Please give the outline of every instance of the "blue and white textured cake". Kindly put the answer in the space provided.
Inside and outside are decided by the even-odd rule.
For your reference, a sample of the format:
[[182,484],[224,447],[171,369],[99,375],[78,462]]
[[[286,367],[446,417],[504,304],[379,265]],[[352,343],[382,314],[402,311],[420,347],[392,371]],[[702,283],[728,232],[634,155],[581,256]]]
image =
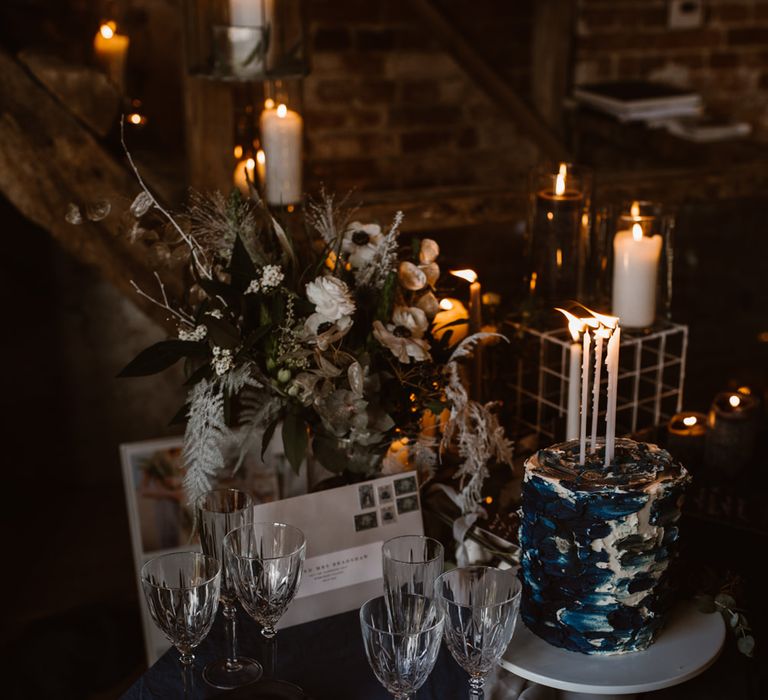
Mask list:
[[683,491],[690,479],[686,470],[665,451],[654,445],[617,438],[614,463],[608,468],[603,467],[604,451],[601,447],[580,466],[578,441],[570,441],[541,450],[527,461],[523,486],[520,533],[522,594],[521,615],[529,629],[554,646],[589,654],[617,654],[646,649],[652,642],[670,605],[669,565],[674,556]]

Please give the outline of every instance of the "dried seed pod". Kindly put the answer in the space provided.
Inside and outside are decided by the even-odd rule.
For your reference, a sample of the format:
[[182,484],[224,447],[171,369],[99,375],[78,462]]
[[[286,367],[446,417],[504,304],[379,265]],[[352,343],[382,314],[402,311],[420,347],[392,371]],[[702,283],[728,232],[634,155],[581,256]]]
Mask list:
[[424,312],[431,321],[434,318],[440,309],[438,300],[433,293],[430,291],[421,296],[415,305]]
[[430,286],[434,286],[437,282],[440,275],[440,268],[435,262],[424,265],[420,265],[422,270],[426,276],[427,282]]
[[139,218],[146,214],[154,203],[153,197],[145,191],[141,191],[136,197],[130,207],[130,212],[134,217]]
[[440,251],[439,246],[434,240],[426,238],[422,240],[420,245],[419,256],[420,263],[425,264],[433,263],[438,256]]
[[407,261],[400,262],[398,274],[401,285],[406,289],[413,291],[417,291],[423,289],[427,284],[427,274],[412,263]]
[[65,220],[70,224],[75,225],[79,225],[83,223],[83,219],[82,214],[79,207],[75,203],[70,203],[68,206],[67,211],[65,215]]
[[100,200],[86,206],[86,217],[91,221],[97,222],[106,218],[111,213],[111,203],[106,200]]

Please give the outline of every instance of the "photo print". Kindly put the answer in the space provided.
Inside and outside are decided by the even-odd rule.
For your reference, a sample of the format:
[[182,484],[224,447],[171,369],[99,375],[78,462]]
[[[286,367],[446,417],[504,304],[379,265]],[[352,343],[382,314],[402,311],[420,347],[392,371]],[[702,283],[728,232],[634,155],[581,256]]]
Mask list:
[[377,513],[374,511],[367,513],[359,514],[354,516],[355,531],[358,532],[371,529],[378,527],[378,522]]
[[405,496],[397,499],[397,513],[402,514],[419,510],[419,503],[417,494]]
[[386,484],[378,486],[378,499],[380,504],[392,503],[394,499],[393,488],[392,484]]
[[386,505],[381,508],[381,517],[382,525],[389,524],[396,522],[397,517],[394,505]]
[[417,492],[417,483],[416,476],[412,475],[404,478],[396,479],[394,483],[395,492],[396,496],[400,496]]
[[359,498],[360,508],[364,510],[374,508],[376,505],[374,489],[373,484],[367,483],[359,486]]

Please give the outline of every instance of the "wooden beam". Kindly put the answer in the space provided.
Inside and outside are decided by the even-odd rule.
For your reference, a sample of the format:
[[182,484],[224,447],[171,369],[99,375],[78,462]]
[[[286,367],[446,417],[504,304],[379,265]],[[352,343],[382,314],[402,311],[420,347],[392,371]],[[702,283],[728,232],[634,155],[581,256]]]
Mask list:
[[538,112],[557,133],[563,133],[563,104],[569,89],[569,72],[572,55],[574,8],[574,0],[537,0],[534,4],[534,20],[531,52],[532,66],[531,84],[534,104]]
[[[76,119],[65,106],[41,85],[10,55],[0,49],[0,192],[27,218],[50,233],[65,250],[82,262],[96,269],[160,324],[172,327],[162,310],[139,297],[130,285],[132,279],[144,289],[155,293],[155,283],[146,258],[146,248],[130,244],[124,234],[121,214],[139,190],[134,177],[120,161],[102,147],[87,128]],[[83,207],[99,200],[108,200],[113,206],[110,215],[98,222],[86,221],[80,225],[73,225],[64,220],[70,202]],[[178,294],[181,284],[180,277],[164,275],[169,292]]]
[[513,118],[523,133],[529,136],[548,157],[558,160],[567,159],[567,151],[564,145],[543,119],[523,101],[499,74],[477,51],[464,37],[460,31],[447,19],[432,0],[412,0],[412,5],[420,14],[443,44],[445,49],[452,54],[461,68],[498,104]]

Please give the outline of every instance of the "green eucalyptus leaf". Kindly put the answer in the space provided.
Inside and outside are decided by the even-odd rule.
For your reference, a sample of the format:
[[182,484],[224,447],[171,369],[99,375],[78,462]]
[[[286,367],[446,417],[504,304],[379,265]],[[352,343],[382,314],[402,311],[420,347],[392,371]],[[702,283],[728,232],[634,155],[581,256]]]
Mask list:
[[739,626],[740,620],[740,614],[736,612],[729,611],[728,613],[723,613],[726,615],[729,626],[734,629]]
[[700,612],[710,614],[708,613],[713,613],[717,610],[714,599],[712,596],[706,594],[696,595],[694,600],[697,608]]
[[204,357],[207,353],[207,347],[203,342],[174,340],[161,341],[144,350],[119,373],[117,377],[134,377],[155,374],[171,366],[184,357]]
[[391,317],[397,286],[397,274],[394,272],[390,272],[386,279],[379,296],[379,302],[376,311],[375,319],[385,323],[389,321]]
[[263,461],[267,449],[271,441],[275,431],[280,421],[279,418],[270,422],[266,427],[263,433],[261,443],[261,452],[260,452],[262,461]]
[[219,319],[210,315],[206,315],[203,319],[204,324],[208,330],[209,336],[216,346],[232,350],[240,344],[240,336],[236,327],[228,321],[224,319]]
[[247,289],[250,283],[256,277],[256,268],[238,232],[233,246],[230,267],[230,272],[232,280],[232,286],[242,293]]
[[307,434],[307,428],[303,419],[298,415],[294,413],[288,413],[285,417],[283,422],[282,433],[285,455],[294,470],[294,472],[298,474],[300,467],[306,456],[308,443]]
[[182,425],[186,422],[189,410],[190,407],[188,403],[183,404],[171,419],[168,426]]
[[336,474],[342,474],[348,467],[348,457],[344,451],[336,447],[336,441],[320,436],[316,435],[312,442],[313,455],[322,465],[327,470]]
[[746,635],[748,636],[740,637],[737,641],[737,647],[739,651],[747,657],[752,658],[753,656],[755,645],[755,639],[750,635]]
[[726,608],[733,609],[736,605],[736,601],[731,595],[723,593],[719,593],[715,598],[715,604],[720,608]]

